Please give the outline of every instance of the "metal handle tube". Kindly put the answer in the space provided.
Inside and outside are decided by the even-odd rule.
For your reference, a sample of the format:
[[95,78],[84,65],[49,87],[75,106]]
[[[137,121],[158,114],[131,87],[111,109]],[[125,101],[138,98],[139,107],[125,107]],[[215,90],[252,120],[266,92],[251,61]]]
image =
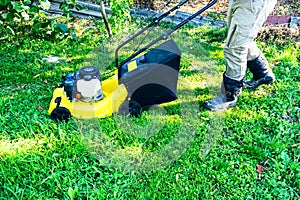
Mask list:
[[152,22],[144,28],[142,29],[138,32],[132,36],[120,45],[117,48],[115,52],[115,57],[116,67],[118,70],[119,66],[118,54],[120,50],[120,49],[131,41],[135,38],[142,34],[142,33],[146,31],[151,27],[157,24],[164,18],[173,12],[178,9],[187,2],[190,0],[184,0],[182,1],[172,8],[159,16],[154,18]]
[[166,34],[169,35],[176,31],[176,30],[180,28],[196,17],[212,6],[216,3],[217,3],[218,0],[213,0],[204,7],[197,12],[186,19],[168,31],[167,32]]
[[166,32],[162,35],[156,39],[151,42],[147,45],[139,50],[123,61],[121,62],[121,66],[129,61],[152,46],[156,43],[160,41],[161,40],[166,40],[170,34],[171,34],[177,30],[199,15],[212,6],[216,3],[217,3],[218,0],[213,0],[204,7],[197,12],[186,19],[177,25],[173,27],[173,28]]

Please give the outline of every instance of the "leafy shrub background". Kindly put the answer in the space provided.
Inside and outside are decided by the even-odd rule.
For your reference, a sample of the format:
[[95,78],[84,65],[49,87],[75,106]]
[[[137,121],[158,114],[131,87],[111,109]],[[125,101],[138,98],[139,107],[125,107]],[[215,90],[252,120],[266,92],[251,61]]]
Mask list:
[[[14,1],[10,0],[0,0],[0,40],[12,40],[12,36],[18,35],[18,32],[25,32],[32,36],[44,37],[46,39],[61,38],[69,37],[76,40],[76,33],[66,25],[67,23],[57,22],[57,17],[49,15],[46,11],[50,8],[50,1],[46,0],[33,1],[33,0]],[[111,0],[107,2],[113,11],[109,21],[113,28],[113,30],[119,30],[125,27],[128,22],[130,22],[130,9],[133,5],[133,0]],[[84,9],[83,7],[78,5],[75,0],[63,0],[61,4],[60,8],[64,16],[66,16],[65,20],[69,21],[75,20],[72,16],[72,9]]]

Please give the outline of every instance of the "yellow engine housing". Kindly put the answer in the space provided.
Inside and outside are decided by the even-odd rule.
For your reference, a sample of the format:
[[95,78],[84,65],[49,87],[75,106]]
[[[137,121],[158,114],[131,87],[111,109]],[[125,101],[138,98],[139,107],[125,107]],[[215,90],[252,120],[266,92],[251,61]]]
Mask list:
[[127,99],[128,93],[124,84],[118,84],[118,77],[119,76],[115,75],[102,82],[102,87],[104,98],[97,102],[92,102],[74,101],[70,101],[66,95],[63,88],[57,88],[54,90],[53,95],[49,108],[48,113],[51,114],[53,110],[57,107],[56,99],[60,97],[61,98],[60,107],[64,107],[68,109],[73,117],[80,119],[103,118],[110,116],[114,113],[118,111],[121,104]]

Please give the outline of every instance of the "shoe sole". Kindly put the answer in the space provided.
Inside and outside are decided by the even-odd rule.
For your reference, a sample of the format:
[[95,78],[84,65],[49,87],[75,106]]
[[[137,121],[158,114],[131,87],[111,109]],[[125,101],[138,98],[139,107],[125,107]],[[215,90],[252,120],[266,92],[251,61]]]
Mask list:
[[275,83],[275,78],[269,76],[264,78],[263,78],[256,81],[254,81],[254,84],[248,83],[248,84],[246,83],[251,81],[246,81],[245,84],[244,88],[245,86],[245,88],[256,89],[260,86],[264,84],[269,85],[273,83],[274,81]]
[[232,102],[234,103],[229,103],[225,106],[222,108],[217,109],[209,106],[205,103],[204,103],[203,107],[208,110],[213,112],[224,111],[228,109],[236,106],[236,102]]

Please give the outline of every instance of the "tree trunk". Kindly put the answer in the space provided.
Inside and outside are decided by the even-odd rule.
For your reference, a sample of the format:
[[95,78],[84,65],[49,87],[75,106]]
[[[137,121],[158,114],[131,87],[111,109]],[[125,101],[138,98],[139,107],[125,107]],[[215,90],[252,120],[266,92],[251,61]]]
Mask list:
[[107,31],[109,35],[109,37],[112,37],[112,33],[110,25],[107,19],[106,11],[105,10],[104,2],[105,1],[101,0],[100,3],[101,10],[100,10],[105,24]]

